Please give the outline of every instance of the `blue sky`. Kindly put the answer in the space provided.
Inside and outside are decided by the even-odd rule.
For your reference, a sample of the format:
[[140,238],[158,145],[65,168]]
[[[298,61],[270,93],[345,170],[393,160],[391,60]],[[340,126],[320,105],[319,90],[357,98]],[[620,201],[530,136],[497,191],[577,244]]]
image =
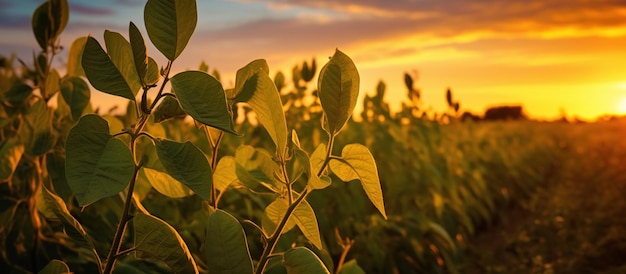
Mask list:
[[[426,0],[348,0],[342,1],[320,0],[198,0],[198,26],[187,48],[174,65],[174,70],[194,69],[203,60],[222,74],[224,87],[231,86],[237,69],[257,58],[267,59],[274,74],[278,69],[288,74],[293,66],[315,57],[320,65],[338,48],[352,57],[360,71],[362,92],[372,92],[380,79],[388,85],[387,99],[396,107],[406,94],[401,77],[405,71],[418,76],[416,84],[422,91],[425,106],[442,111],[445,107],[444,91],[450,86],[463,109],[481,113],[488,106],[506,103],[521,103],[533,117],[557,117],[563,108],[568,114],[591,118],[606,112],[626,112],[626,106],[622,111],[620,102],[626,102],[626,72],[622,64],[626,59],[626,5],[625,1],[597,0],[500,1]],[[102,1],[68,0],[70,7],[70,20],[60,42],[67,50],[74,39],[90,34],[100,40],[105,29],[119,32],[127,37],[128,21],[134,21],[147,38],[143,21],[144,0],[114,0]],[[29,0],[0,0],[0,55],[16,54],[27,61],[37,47],[30,26],[32,12],[43,1]],[[148,52],[163,66],[164,58],[152,47]],[[108,102],[112,99],[96,93],[95,102]],[[66,50],[58,59],[63,63]]]

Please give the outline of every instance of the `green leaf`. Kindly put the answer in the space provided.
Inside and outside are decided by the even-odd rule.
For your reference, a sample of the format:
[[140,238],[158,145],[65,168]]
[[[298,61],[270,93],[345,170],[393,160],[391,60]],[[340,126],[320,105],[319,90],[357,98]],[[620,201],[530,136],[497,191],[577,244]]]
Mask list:
[[158,156],[166,171],[174,178],[188,187],[205,200],[211,200],[211,195],[212,173],[211,167],[205,156],[196,146],[189,142],[181,143],[163,139],[157,139],[155,142]]
[[72,192],[67,183],[67,179],[65,171],[65,151],[56,150],[52,152],[45,155],[46,164],[48,175],[51,180],[54,191],[57,194],[66,202],[67,202],[74,198]]
[[75,40],[70,47],[68,55],[67,66],[67,76],[85,76],[84,70],[82,66],[82,55],[88,36],[83,36],[85,37],[80,37]]
[[213,273],[235,274],[240,273],[253,273],[253,266],[252,261],[248,247],[245,233],[238,220],[225,211],[217,210],[209,216],[205,241],[205,254],[209,271]]
[[78,120],[89,103],[90,97],[90,91],[89,87],[85,81],[81,78],[76,76],[65,77],[61,82],[61,94],[66,103],[70,106],[72,117],[75,121]]
[[229,108],[228,108],[223,87],[215,78],[201,71],[185,71],[174,76],[170,79],[172,90],[176,95],[183,110],[200,123],[228,132],[235,134],[234,127]]
[[274,186],[273,178],[275,172],[279,171],[279,166],[268,153],[261,149],[255,149],[254,147],[247,145],[243,145],[238,147],[235,153],[236,167],[236,176],[242,183],[252,190],[262,192],[268,189],[277,193],[278,191]]
[[[295,208],[281,234],[283,234],[287,232],[297,225],[305,237],[314,244],[317,248],[322,249],[322,245],[317,220],[313,210],[306,200],[304,200]],[[286,213],[289,206],[287,200],[283,198],[279,198],[266,207],[265,211],[266,219],[272,223],[265,223],[263,228],[268,234],[272,234]]]
[[[268,235],[272,235],[275,231],[277,226],[280,222],[285,214],[289,206],[287,200],[283,198],[278,198],[268,205],[265,209],[265,216],[267,217],[266,222],[262,222],[263,229]],[[296,224],[294,218],[289,218],[281,234],[285,233],[292,229]]]
[[335,54],[325,66],[321,70],[318,82],[318,87],[320,100],[325,116],[325,123],[328,127],[327,130],[332,135],[336,135],[344,126],[352,113],[357,101],[359,90],[359,75],[355,65],[349,57],[337,49]]
[[251,97],[257,88],[258,77],[257,72],[264,72],[265,74],[269,74],[269,67],[265,59],[258,59],[251,62],[242,68],[237,71],[236,77],[236,81],[232,96],[236,102],[247,102]]
[[368,148],[359,144],[349,144],[344,147],[342,151],[342,160],[332,159],[329,164],[332,171],[342,180],[346,182],[357,179],[361,181],[362,186],[370,200],[383,216],[386,220],[386,215],[385,211],[382,191],[380,183],[376,164],[374,159]]
[[104,50],[95,38],[88,36],[82,55],[82,65],[86,76],[93,87],[103,92],[132,100],[135,100],[134,94],[124,77]]
[[296,224],[300,229],[306,238],[310,241],[319,249],[323,249],[318,224],[315,213],[313,209],[306,200],[303,200],[295,209],[291,218],[293,218]]
[[22,145],[17,137],[13,137],[0,141],[0,181],[8,181],[11,177],[15,170],[25,150],[24,145]]
[[91,251],[91,254],[97,263],[100,264],[100,260],[92,240],[78,220],[71,215],[64,202],[62,199],[51,192],[44,186],[39,193],[37,208],[39,212],[41,212],[44,217],[50,220],[59,221],[63,224],[65,233],[73,240],[80,244],[81,246],[86,248]]
[[48,263],[45,267],[38,272],[38,274],[59,274],[70,273],[70,270],[68,266],[62,261],[55,259],[54,259]]
[[146,74],[144,77],[144,84],[149,86],[152,85],[156,84],[160,79],[160,75],[158,66],[155,60],[150,57],[148,57],[148,64]]
[[6,93],[2,94],[3,99],[10,104],[10,106],[16,107],[23,103],[32,93],[33,90],[31,86],[21,83],[16,83],[10,87]]
[[318,176],[318,172],[322,165],[323,165],[324,159],[326,153],[325,149],[325,145],[322,144],[317,147],[313,154],[309,157],[307,153],[300,148],[299,142],[295,129],[292,132],[292,139],[295,138],[294,142],[295,148],[294,146],[293,152],[294,156],[306,164],[304,165],[305,172],[308,176],[307,187],[314,189],[323,189],[330,186],[331,182],[323,180]]
[[96,115],[90,114],[81,117],[77,124],[71,129],[68,135],[66,145],[66,172],[68,183],[80,205],[84,206],[106,197],[114,195],[122,191],[133,177],[135,167],[133,157],[128,147],[120,140],[113,137],[109,132],[107,121]]
[[133,59],[134,54],[130,44],[120,33],[105,30],[104,37],[108,55],[115,66],[117,68],[124,78],[135,97],[141,86],[141,82],[137,73]]
[[149,38],[158,50],[172,62],[178,57],[185,47],[194,31],[197,23],[197,9],[195,0],[179,0],[175,1],[167,0],[149,0],[146,4],[144,10],[144,19]]
[[143,253],[147,254],[147,257],[153,257],[163,261],[176,273],[199,273],[195,262],[187,246],[175,229],[165,222],[153,216],[141,213],[137,213],[133,219],[135,234],[135,249],[141,253],[138,253],[138,257],[146,257]]
[[18,134],[20,137],[22,144],[24,144],[26,149],[26,153],[32,155],[41,155],[47,152],[52,146],[54,141],[54,137],[52,134],[52,111],[43,99],[38,99],[33,105],[28,108],[22,124],[19,129]]
[[248,102],[250,106],[256,114],[259,122],[266,130],[269,134],[276,147],[276,153],[280,159],[284,159],[285,157],[287,142],[287,126],[280,96],[276,87],[270,77],[264,72],[260,71],[256,73],[258,77],[257,85],[256,89]]
[[35,11],[32,18],[32,26],[33,32],[38,43],[42,49],[46,49],[47,45],[58,37],[66,26],[69,19],[69,8],[66,0],[49,0],[40,5]]
[[429,230],[443,238],[450,247],[455,247],[455,244],[449,233],[440,225],[434,222],[430,221],[429,220],[428,225]]
[[170,96],[165,96],[159,104],[153,114],[154,118],[154,122],[157,123],[173,118],[185,118],[186,114],[181,107],[177,99]]
[[237,179],[236,168],[237,164],[234,157],[230,156],[223,156],[219,161],[214,172],[213,177],[214,182],[216,190],[222,192],[226,190],[232,183],[236,182],[238,178]]
[[129,27],[129,38],[131,47],[136,71],[139,79],[144,80],[148,67],[148,58],[147,54],[146,45],[142,36],[139,30],[136,25],[132,22],[130,22]]
[[168,174],[154,169],[148,168],[142,168],[139,173],[140,178],[145,178],[150,185],[156,190],[160,193],[168,197],[175,198],[180,198],[189,196],[193,194],[191,190],[185,186]]
[[353,259],[349,261],[345,263],[344,263],[339,273],[340,274],[365,274],[365,271],[358,265],[356,260],[354,259]]
[[45,88],[46,95],[49,99],[50,98],[55,94],[60,91],[60,82],[61,80],[59,74],[56,69],[51,69],[46,79]]
[[283,258],[283,264],[286,269],[288,274],[306,274],[310,273],[313,274],[326,273],[330,274],[329,270],[326,267],[318,257],[310,250],[304,247],[296,247],[286,251]]

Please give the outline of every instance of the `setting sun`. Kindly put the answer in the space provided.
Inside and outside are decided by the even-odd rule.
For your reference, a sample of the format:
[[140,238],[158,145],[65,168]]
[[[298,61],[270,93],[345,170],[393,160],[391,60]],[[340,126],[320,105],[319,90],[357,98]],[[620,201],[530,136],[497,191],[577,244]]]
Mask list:
[[617,113],[620,114],[626,114],[626,97],[623,97],[619,102],[617,108]]

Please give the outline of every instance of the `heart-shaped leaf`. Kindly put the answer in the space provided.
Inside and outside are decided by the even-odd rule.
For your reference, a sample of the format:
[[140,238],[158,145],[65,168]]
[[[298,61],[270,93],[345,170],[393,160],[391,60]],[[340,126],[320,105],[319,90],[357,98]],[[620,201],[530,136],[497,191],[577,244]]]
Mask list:
[[84,206],[106,197],[114,195],[122,191],[134,176],[134,160],[129,148],[120,140],[110,135],[107,121],[96,115],[90,114],[82,117],[70,131],[67,138],[66,147],[66,173],[68,184],[74,193],[79,204]]

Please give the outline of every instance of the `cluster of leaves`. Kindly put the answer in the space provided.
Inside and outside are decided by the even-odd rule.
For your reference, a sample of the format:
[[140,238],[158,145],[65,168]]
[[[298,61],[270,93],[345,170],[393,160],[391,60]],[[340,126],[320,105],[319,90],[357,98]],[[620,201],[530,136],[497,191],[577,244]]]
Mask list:
[[[359,77],[356,67],[349,57],[338,50],[322,69],[318,81],[319,95],[327,141],[308,151],[302,147],[296,129],[289,132],[278,88],[269,76],[269,68],[265,60],[255,60],[238,71],[235,87],[226,91],[217,79],[203,71],[186,71],[170,76],[173,63],[180,56],[195,29],[197,18],[196,3],[192,0],[148,0],[144,12],[145,25],[150,41],[169,61],[161,69],[148,54],[142,32],[131,21],[128,40],[120,33],[104,31],[105,48],[92,36],[80,38],[73,43],[69,53],[67,75],[62,77],[49,65],[59,49],[58,40],[70,13],[65,0],[51,0],[41,5],[33,16],[33,30],[43,52],[35,60],[36,70],[29,74],[4,71],[8,88],[2,90],[3,114],[7,119],[3,126],[2,161],[2,179],[8,189],[2,213],[12,218],[27,210],[30,226],[6,217],[8,230],[2,230],[4,244],[12,248],[3,253],[7,266],[16,269],[55,273],[68,271],[110,273],[114,271],[133,271],[145,265],[166,266],[174,272],[263,273],[285,270],[289,273],[329,273],[331,268],[315,253],[324,254],[316,214],[307,200],[309,194],[328,187],[332,181],[330,173],[345,181],[359,179],[368,197],[386,218],[383,198],[375,162],[367,147],[357,144],[344,145],[340,156],[333,154],[334,141],[350,118],[358,97]],[[219,156],[218,152],[225,133],[238,134],[232,112],[240,103],[249,107],[271,140],[270,150],[240,144],[232,156]],[[97,90],[129,100],[126,117],[94,114],[89,105],[89,86],[84,78]],[[194,213],[180,216],[191,220],[190,225],[179,229],[156,215],[167,214],[152,209],[159,206],[157,195],[183,200],[195,206]],[[220,207],[221,198],[233,191],[256,197],[257,207],[264,214],[239,219]],[[306,240],[294,242],[286,248],[278,244],[284,234],[297,226]],[[197,125],[195,131],[205,133],[203,141],[181,134],[187,115]],[[249,249],[248,235],[253,235],[262,252],[253,256]],[[303,81],[311,81],[316,69],[314,64],[303,68]],[[351,263],[337,265],[337,271],[360,271],[359,265]],[[56,109],[46,104],[60,90]],[[34,87],[18,76],[34,74]],[[53,237],[58,239],[42,252],[43,240],[51,242]],[[251,225],[252,232],[244,231],[241,222]],[[23,237],[34,238],[20,243]]]
[[[502,213],[505,206],[526,196],[536,185],[542,183],[553,159],[554,139],[530,125],[439,123],[457,114],[459,105],[449,90],[445,96],[452,111],[429,120],[412,77],[405,74],[409,101],[399,113],[392,113],[384,99],[385,83],[379,84],[375,95],[364,97],[362,123],[350,119],[359,91],[359,75],[350,58],[338,50],[318,74],[315,60],[293,68],[291,91],[281,71],[270,79],[267,62],[256,59],[238,71],[233,89],[224,89],[215,70],[210,76],[204,62],[197,71],[184,71],[169,77],[173,64],[184,49],[196,26],[195,0],[148,0],[144,12],[145,27],[150,41],[169,60],[162,68],[148,54],[142,33],[134,23],[129,24],[128,40],[120,32],[104,31],[104,47],[93,37],[78,38],[69,49],[67,72],[62,78],[50,64],[59,50],[58,40],[69,15],[65,0],[50,0],[37,9],[33,17],[33,30],[42,52],[34,57],[35,68],[13,68],[13,58],[4,59],[0,71],[1,121],[0,172],[2,183],[2,267],[24,272],[36,272],[43,268],[52,273],[67,271],[100,273],[150,271],[200,272],[335,273],[453,272],[463,257],[462,248],[468,237]],[[96,114],[89,103],[91,87],[129,100],[125,115]],[[245,116],[242,123],[235,122],[241,112]],[[56,97],[56,109],[47,103]]]

